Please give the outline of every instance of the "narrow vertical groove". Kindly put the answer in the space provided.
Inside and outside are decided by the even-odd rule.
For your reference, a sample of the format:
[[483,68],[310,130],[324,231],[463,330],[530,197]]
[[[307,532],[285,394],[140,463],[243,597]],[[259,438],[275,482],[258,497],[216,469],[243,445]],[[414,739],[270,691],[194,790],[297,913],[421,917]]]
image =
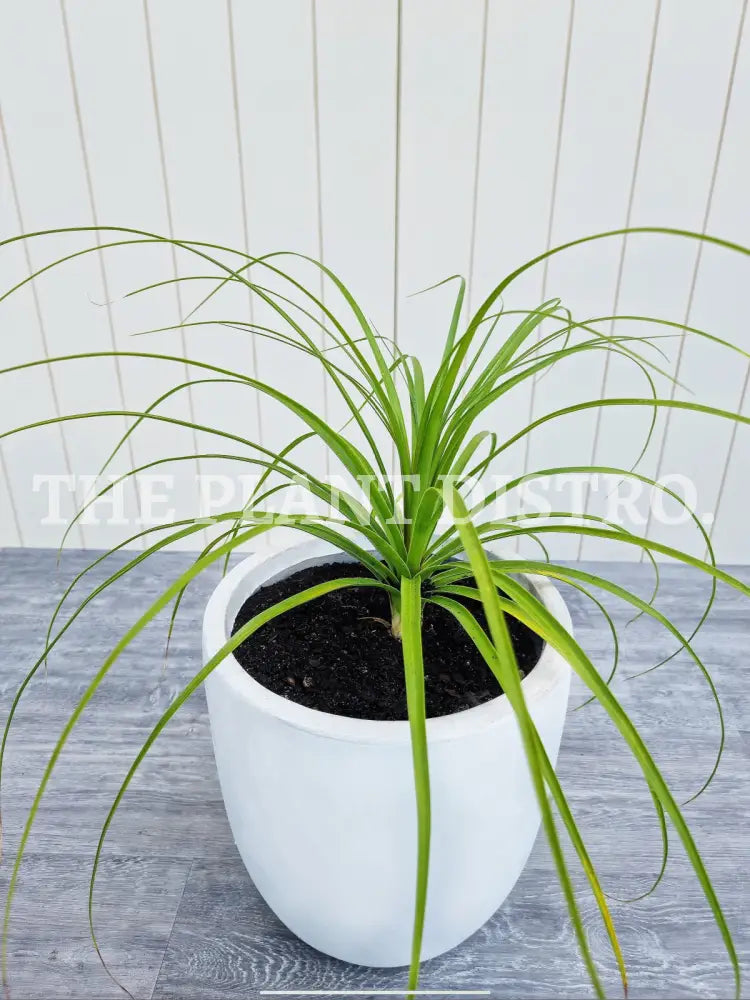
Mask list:
[[[172,204],[167,167],[164,137],[156,76],[152,34],[148,0],[143,0],[143,10],[151,93],[158,144],[160,168],[164,193],[169,238],[175,238],[173,219]],[[174,283],[179,322],[183,322],[184,312],[180,283]],[[187,389],[188,408],[190,420],[195,423],[195,413],[192,386]],[[174,245],[170,245],[173,273],[175,279],[179,278],[176,249]],[[187,358],[187,342],[184,328],[180,328],[179,332],[183,356]],[[199,453],[197,433],[193,428],[192,433],[194,450]],[[189,369],[186,361],[184,366],[186,382],[190,379]],[[201,468],[200,459],[196,458],[196,468],[199,475]]]
[[[241,213],[245,252],[249,257],[250,236],[245,169],[244,146],[242,135],[236,53],[236,47],[232,0],[226,0],[230,59],[230,69],[237,148],[241,203]],[[263,424],[261,400],[261,393],[256,391],[255,396],[255,403],[259,442],[263,445]],[[251,351],[252,373],[254,378],[259,378],[259,368],[256,336],[251,335]],[[248,289],[249,305],[249,316],[251,325],[254,321],[254,298],[252,292]]]
[[[13,522],[18,540],[18,544],[22,547],[25,545],[23,533],[20,522],[12,484],[6,463],[4,446],[0,444],[0,473],[6,485]],[[8,174],[12,175],[10,163],[10,153],[5,138],[5,131],[2,112],[0,109],[0,132],[3,138],[3,143],[6,160],[8,164]]]
[[[560,105],[556,138],[552,187],[550,201],[550,207],[545,247],[548,251],[551,247],[554,222],[561,150],[565,116],[571,52],[575,13],[575,0],[570,0],[570,8],[567,35]],[[546,294],[548,275],[549,257],[543,261],[542,292],[543,301]]]
[[[651,86],[662,4],[662,0],[657,0],[655,9],[650,48],[645,79],[639,124],[638,128],[631,179],[627,203],[624,228],[630,227],[641,157]],[[621,292],[628,237],[624,235],[622,240],[618,264],[612,314],[617,314]],[[596,413],[594,434],[591,455],[591,465],[596,465],[603,415],[603,410],[599,409]],[[604,398],[606,394],[611,359],[609,353],[605,352],[600,398]],[[578,546],[577,559],[581,560],[584,539],[581,535]],[[615,322],[611,321],[609,328],[610,337],[614,332]],[[586,499],[584,511],[588,512],[588,488],[585,495]]]
[[[399,266],[400,254],[400,177],[401,143],[402,85],[402,37],[403,17],[402,0],[396,0],[396,55],[395,78],[395,125],[394,148],[394,255],[393,278],[393,343],[398,347],[399,343],[399,306],[400,284]],[[397,452],[395,441],[392,445],[392,466],[395,471],[398,467]]]
[[[701,234],[706,233],[709,222],[720,164],[729,112],[731,105],[737,68],[742,41],[748,1],[744,0],[741,11],[729,74],[724,104],[705,206],[701,226]],[[694,298],[704,247],[703,242],[698,243],[688,294],[683,326],[688,327],[690,323]],[[661,440],[654,479],[658,481],[662,473],[667,441],[669,433],[671,412],[668,410]],[[687,334],[683,329],[679,342],[675,368],[675,379],[679,379]],[[648,534],[652,521],[653,513],[650,506],[644,534]],[[677,388],[676,382],[671,382],[669,399],[674,399]],[[722,475],[722,484],[726,482],[726,475]],[[641,561],[644,557],[642,552]]]
[[484,0],[482,31],[482,40],[479,73],[478,111],[473,185],[472,211],[469,254],[467,302],[467,310],[470,317],[472,313],[471,309],[474,284],[474,267],[476,251],[476,243],[478,208],[478,201],[483,125],[487,45],[489,0]]
[[11,482],[5,458],[4,449],[0,446],[0,474],[6,485],[14,528],[17,536],[18,544],[21,548],[25,546],[24,538],[19,519]]
[[[4,118],[0,109],[0,129],[7,165],[9,186],[20,232],[26,232],[9,142],[4,122]],[[44,358],[51,357],[44,319],[36,283],[31,281],[30,286],[35,315],[42,343]],[[56,381],[51,366],[45,365],[44,369],[47,377],[56,417],[62,416]],[[72,464],[66,436],[63,426],[58,423],[57,428],[59,433],[64,462],[67,476],[73,476]],[[33,274],[34,270],[27,240],[22,241],[25,261],[29,275]],[[80,523],[74,529],[81,547],[85,549],[85,543]],[[11,483],[8,478],[8,488],[14,513],[16,512],[15,500],[13,499]]]
[[149,996],[149,1000],[159,990],[160,982],[166,959],[172,940],[177,922],[185,895],[186,889],[196,863],[192,858],[189,862],[183,885],[180,892],[180,896],[175,909],[174,914],[156,975],[153,981],[153,985],[152,990]]
[[[562,140],[563,135],[573,32],[575,11],[575,0],[570,0],[565,52],[557,127],[551,191],[545,249],[549,251],[551,247],[555,210]],[[527,425],[532,422],[535,405],[536,377],[530,379],[530,392],[527,416]],[[529,474],[531,435],[527,433],[524,444],[523,471],[524,476]],[[548,260],[544,260],[541,287],[541,301],[545,301],[548,271]],[[516,552],[520,551],[521,540],[520,536],[515,540],[514,547]],[[523,502],[519,506],[519,513],[523,512]]]
[[[728,474],[731,463],[739,428],[737,423],[733,422],[726,456],[723,468],[713,514],[714,518],[709,530],[709,538],[712,540],[724,498],[728,478]],[[737,413],[743,413],[750,388],[750,361],[747,366],[736,410]],[[744,31],[744,24],[746,16],[747,0],[745,0],[743,6],[733,69],[734,74],[739,57]]]
[[[89,159],[82,114],[68,21],[64,0],[59,3],[64,38],[66,59],[73,101],[79,145],[81,153],[89,208],[94,226],[99,227],[99,221]],[[96,254],[103,293],[111,348],[114,353],[118,350],[108,280],[103,251]],[[120,361],[119,357],[113,357],[119,399],[123,410],[128,410]],[[135,478],[129,480],[135,498],[137,514],[142,515],[141,499]],[[131,435],[127,440],[127,451],[132,469],[137,467]],[[97,229],[95,236],[97,246],[101,246],[100,234]],[[143,548],[143,539],[136,543],[138,548]]]
[[[13,521],[18,540],[18,544],[22,547],[25,545],[23,533],[20,522],[13,489],[13,485],[9,475],[5,457],[4,447],[0,443],[0,473],[6,485]],[[10,155],[8,147],[5,141],[5,131],[2,113],[0,109],[0,135],[2,135],[5,155],[8,166],[8,172],[12,177],[12,172],[10,164]]]
[[[311,8],[312,79],[313,114],[315,158],[318,260],[322,264],[324,259],[322,187],[319,94],[318,47],[317,16],[317,0],[310,0]],[[330,424],[328,390],[328,382],[324,371],[322,381],[322,394],[325,421]],[[330,479],[331,469],[330,465],[331,459],[330,450],[327,446],[324,450],[326,476]],[[320,302],[325,304],[325,289],[323,272],[319,270],[320,282]],[[321,329],[319,338],[321,348],[325,347],[325,334]],[[324,313],[320,320],[326,322]]]
[[[562,142],[563,135],[571,53],[575,11],[575,0],[570,0],[569,13],[561,93],[556,138],[549,214],[545,246],[546,251],[551,249]],[[536,378],[531,378],[530,395],[528,411],[528,423],[532,423],[535,401]],[[524,475],[528,474],[531,435],[526,435],[523,466]],[[548,273],[548,258],[543,261],[541,300],[545,301]]]
[[[714,519],[708,530],[709,537],[712,541],[724,496],[728,477],[728,473],[739,427],[738,422],[733,422],[725,461],[721,477],[714,510]],[[747,366],[736,412],[741,414],[745,406],[750,386],[750,361]]]
[[399,296],[400,189],[401,126],[402,84],[402,0],[396,0],[397,11],[396,22],[395,115],[394,174],[394,259],[393,282],[393,340],[398,346]]

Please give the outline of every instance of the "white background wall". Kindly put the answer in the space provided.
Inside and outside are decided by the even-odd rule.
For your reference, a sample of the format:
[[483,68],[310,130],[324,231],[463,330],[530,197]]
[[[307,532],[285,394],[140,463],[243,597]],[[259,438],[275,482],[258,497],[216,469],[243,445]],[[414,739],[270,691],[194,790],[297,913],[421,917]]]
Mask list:
[[[384,333],[394,333],[403,349],[437,353],[447,322],[447,295],[405,296],[454,272],[468,275],[473,306],[512,267],[551,245],[599,229],[648,224],[693,228],[750,244],[750,23],[741,0],[233,0],[25,0],[0,6],[0,234],[81,224],[123,225],[264,252],[282,247],[312,253],[340,272]],[[257,372],[325,410],[321,376],[298,370],[274,347],[219,328],[133,340],[132,331],[173,322],[196,298],[191,289],[121,302],[122,293],[185,267],[163,251],[125,249],[82,258],[0,305],[0,364],[6,366],[45,356],[92,350],[156,348]],[[630,237],[580,249],[524,276],[509,304],[530,306],[558,294],[582,317],[645,311],[702,327],[750,349],[745,297],[750,264],[725,252],[652,237]],[[675,412],[662,415],[642,468],[648,475],[681,472],[698,482],[700,511],[718,513],[713,535],[721,560],[750,562],[750,536],[746,529],[749,435],[745,430]],[[0,442],[0,545],[55,545],[60,529],[41,525],[47,495],[32,491],[33,473],[94,473],[124,423],[114,419],[35,432]],[[87,409],[139,409],[182,376],[182,371],[123,360],[77,363],[0,379],[0,428]],[[598,419],[593,412],[513,450],[503,471],[541,468],[567,461],[626,465],[634,460],[645,417],[609,409]],[[595,355],[526,389],[494,415],[500,432],[572,400],[643,391],[635,376]],[[700,400],[750,413],[747,364],[700,341],[664,340],[671,364]],[[169,413],[217,422],[277,446],[290,429],[273,406],[230,389],[209,396],[198,388],[173,400]],[[6,288],[81,241],[58,236],[52,243],[15,244],[0,253],[1,285]],[[122,469],[192,447],[191,434],[150,431],[137,435],[114,467]],[[74,533],[72,543],[95,548],[121,539],[123,528],[89,525]],[[193,465],[183,465],[178,514],[194,510]],[[654,526],[655,536],[690,546],[690,529]],[[587,557],[635,557],[593,542],[582,547]],[[227,312],[247,319],[251,303],[241,295]],[[559,543],[558,555],[576,556],[578,545]]]

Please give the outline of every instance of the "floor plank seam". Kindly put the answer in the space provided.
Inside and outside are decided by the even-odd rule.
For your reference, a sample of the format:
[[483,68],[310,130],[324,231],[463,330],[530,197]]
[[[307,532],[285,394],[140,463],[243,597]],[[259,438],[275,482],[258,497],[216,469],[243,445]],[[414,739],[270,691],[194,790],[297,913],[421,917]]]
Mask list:
[[195,859],[192,859],[188,868],[178,903],[175,911],[166,944],[152,989],[147,1000],[157,1000],[156,993],[164,964],[169,948],[176,923],[188,883],[195,864]]

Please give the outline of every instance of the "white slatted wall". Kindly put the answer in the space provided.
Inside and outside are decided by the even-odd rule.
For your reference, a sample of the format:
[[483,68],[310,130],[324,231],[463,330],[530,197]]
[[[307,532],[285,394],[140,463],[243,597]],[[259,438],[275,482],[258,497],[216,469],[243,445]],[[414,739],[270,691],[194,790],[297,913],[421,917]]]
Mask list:
[[[692,228],[750,244],[750,24],[744,0],[395,0],[25,0],[0,6],[0,236],[70,225],[124,225],[263,252],[284,248],[310,253],[341,273],[383,333],[394,333],[402,347],[434,360],[445,328],[450,290],[408,299],[409,294],[456,272],[467,275],[472,306],[510,269],[549,246],[596,230],[650,224]],[[154,247],[83,257],[0,305],[0,367],[53,355],[98,350],[156,349],[258,373],[335,421],[340,412],[317,370],[292,361],[278,346],[215,327],[132,340],[132,331],[174,323],[196,299],[197,282],[123,303],[122,293],[161,277],[204,273],[204,266]],[[694,324],[750,349],[744,301],[750,264],[720,251],[653,237],[632,237],[584,247],[523,275],[505,305],[527,308],[558,294],[580,317],[646,312]],[[750,563],[750,538],[744,526],[750,474],[748,431],[675,411],[661,414],[641,469],[650,476],[681,473],[697,483],[699,511],[717,514],[712,534],[721,560]],[[33,475],[94,473],[127,421],[116,416],[96,424],[68,424],[0,442],[0,546],[58,544],[60,528],[44,524],[46,490],[32,490]],[[185,370],[124,359],[70,364],[7,376],[0,382],[0,430],[50,416],[93,409],[140,410],[181,378]],[[568,463],[631,464],[648,417],[629,409],[575,416],[506,452],[500,471],[517,473]],[[578,399],[644,393],[639,375],[594,353],[567,371],[561,369],[493,408],[492,423],[501,432]],[[281,446],[293,430],[280,408],[241,387],[197,387],[174,394],[164,412]],[[699,340],[663,340],[667,366],[704,402],[750,413],[749,366]],[[170,453],[223,451],[221,441],[198,432],[164,429],[137,434],[112,465],[119,472]],[[5,289],[80,241],[62,236],[49,243],[16,244],[0,252],[0,282]],[[219,459],[180,462],[173,504],[177,517],[196,509],[196,475],[227,467]],[[124,527],[90,523],[75,530],[71,542],[93,548],[120,542]],[[558,541],[560,557],[638,558],[602,543]],[[227,318],[265,320],[262,304],[241,293],[226,300]],[[655,538],[694,547],[692,527],[651,524]],[[590,512],[603,513],[601,495],[589,497]],[[137,511],[135,491],[126,496],[128,517]],[[308,459],[320,466],[324,453],[314,445]]]

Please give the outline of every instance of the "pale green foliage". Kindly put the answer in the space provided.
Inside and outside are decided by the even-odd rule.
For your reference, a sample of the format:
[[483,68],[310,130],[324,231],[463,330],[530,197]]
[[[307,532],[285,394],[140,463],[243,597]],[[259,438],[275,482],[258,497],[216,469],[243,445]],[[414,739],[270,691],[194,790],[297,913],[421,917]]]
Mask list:
[[[107,411],[66,415],[0,433],[0,439],[46,424],[118,415],[129,420],[129,428],[106,460],[102,473],[138,427],[161,424],[211,433],[221,446],[211,453],[169,455],[125,473],[123,480],[161,465],[211,457],[245,464],[260,474],[243,507],[214,518],[216,537],[122,637],[90,682],[59,737],[28,815],[11,876],[5,911],[2,970],[5,980],[7,932],[20,864],[44,789],[73,726],[121,653],[162,610],[171,608],[170,637],[185,588],[210,565],[224,566],[237,547],[281,525],[331,542],[372,570],[370,585],[388,592],[394,629],[402,641],[418,818],[418,885],[403,888],[416,899],[409,989],[416,989],[429,873],[430,794],[420,616],[425,601],[434,601],[457,618],[501,684],[518,720],[544,825],[581,952],[598,996],[605,995],[582,924],[555,817],[556,811],[596,900],[626,990],[625,965],[605,896],[569,806],[527,708],[503,612],[525,623],[565,657],[610,717],[640,767],[651,794],[663,840],[662,876],[667,859],[667,817],[679,836],[714,915],[734,970],[739,994],[739,966],[729,928],[680,809],[641,738],[609,687],[617,665],[618,630],[592,588],[616,596],[663,626],[700,669],[718,710],[721,734],[718,758],[699,795],[714,775],[723,744],[721,708],[711,677],[691,642],[709,612],[718,580],[750,596],[749,587],[716,567],[710,540],[696,515],[690,514],[708,554],[706,561],[632,533],[601,518],[562,510],[543,517],[522,513],[497,519],[487,513],[497,500],[521,487],[521,475],[467,509],[470,486],[490,471],[495,458],[536,429],[573,413],[610,406],[650,408],[653,426],[659,408],[689,410],[749,424],[748,418],[699,403],[659,397],[655,379],[668,376],[658,341],[665,331],[704,338],[721,350],[744,351],[711,334],[662,319],[630,316],[575,320],[556,298],[526,312],[503,311],[501,295],[517,276],[546,257],[578,244],[632,232],[659,232],[709,242],[746,255],[746,248],[694,233],[659,229],[634,229],[594,235],[540,255],[503,279],[463,327],[465,281],[454,277],[456,295],[437,372],[428,379],[419,360],[376,331],[346,287],[329,269],[301,255],[280,253],[258,258],[217,245],[166,239],[150,233],[116,227],[67,229],[101,241],[54,261],[0,297],[1,301],[48,269],[85,254],[117,247],[164,243],[206,265],[206,276],[160,281],[130,294],[144,294],[174,282],[210,282],[210,291],[179,325],[145,333],[220,325],[281,344],[319,363],[348,416],[340,430],[275,386],[247,374],[170,353],[105,351],[35,361],[0,371],[0,375],[37,366],[74,364],[81,359],[127,357],[189,369],[190,374],[142,412]],[[590,399],[540,417],[508,438],[481,423],[492,403],[560,364],[574,365],[578,355],[595,350],[619,355],[640,371],[648,391],[640,398]],[[275,400],[301,421],[300,435],[277,453],[238,434],[165,415],[162,404],[196,384],[241,385]],[[602,538],[644,551],[656,573],[655,591],[648,602],[602,577],[551,562],[543,543],[549,532]],[[576,587],[599,610],[614,640],[615,659],[606,681],[578,644],[513,574],[529,571]],[[153,554],[205,530],[198,516],[142,532],[118,545],[148,538],[149,545],[92,591],[61,626],[61,613],[73,589],[108,556],[99,557],[74,581],[56,608],[42,653],[25,678],[11,706],[0,753],[0,767],[14,713],[24,690],[86,605]],[[96,872],[107,829],[139,764],[170,718],[224,658],[266,621],[334,589],[363,584],[363,579],[342,579],[307,590],[258,615],[239,630],[171,703],[135,759],[108,814],[93,865],[88,914],[94,943],[93,896]],[[704,615],[686,637],[653,605],[659,583],[655,555],[667,556],[706,572],[713,585]],[[274,326],[222,319],[190,319],[199,309],[211,305],[225,287],[240,285],[276,316]],[[370,483],[369,495],[337,489],[296,462],[303,443],[317,437],[353,483]],[[541,556],[537,560],[488,559],[485,546],[522,536],[536,540]],[[637,481],[681,499],[634,469],[604,465],[536,470],[535,475],[599,473]],[[311,500],[310,513],[287,516],[278,509],[285,490],[303,485]],[[486,633],[455,596],[471,597],[483,606],[490,630]],[[611,334],[613,320],[654,323],[654,336],[633,336],[622,323]],[[340,316],[310,286],[320,288],[320,275],[347,314]],[[289,270],[294,264],[313,270],[313,281],[301,281]],[[455,559],[468,559],[475,586],[466,586],[467,568]],[[52,231],[14,238],[40,241]]]

